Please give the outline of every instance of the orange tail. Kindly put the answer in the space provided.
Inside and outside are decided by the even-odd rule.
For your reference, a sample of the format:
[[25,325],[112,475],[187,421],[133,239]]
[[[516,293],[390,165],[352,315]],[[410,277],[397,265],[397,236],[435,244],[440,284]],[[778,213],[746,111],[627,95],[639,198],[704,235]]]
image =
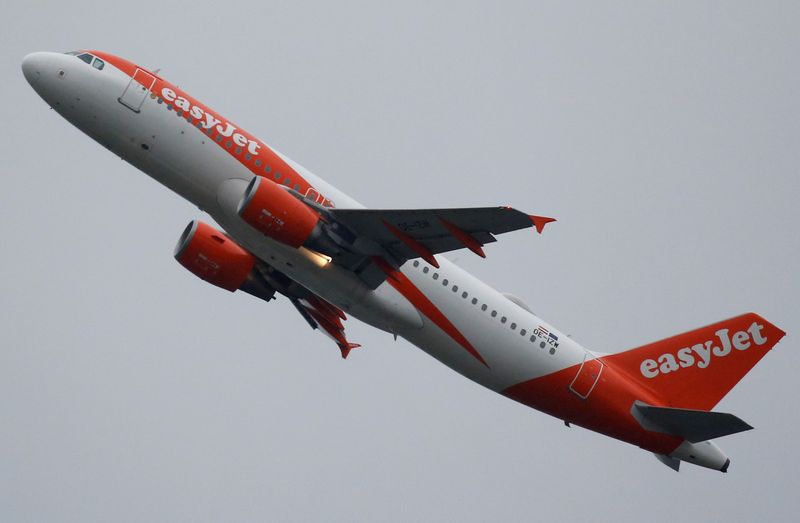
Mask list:
[[775,344],[785,335],[783,331],[757,314],[749,313],[630,350],[602,358],[605,363],[623,371],[636,379],[673,407],[706,410],[712,409]]

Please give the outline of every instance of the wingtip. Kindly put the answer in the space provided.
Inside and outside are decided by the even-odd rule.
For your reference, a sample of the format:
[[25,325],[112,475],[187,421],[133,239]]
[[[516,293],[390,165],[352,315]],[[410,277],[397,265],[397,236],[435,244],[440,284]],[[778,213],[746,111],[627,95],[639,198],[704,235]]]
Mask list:
[[362,346],[361,345],[356,343],[347,343],[346,345],[344,344],[340,345],[341,355],[342,355],[342,359],[346,359],[352,349],[358,348]]
[[555,218],[541,216],[529,215],[529,217],[534,225],[538,233],[541,234],[546,224],[557,221]]

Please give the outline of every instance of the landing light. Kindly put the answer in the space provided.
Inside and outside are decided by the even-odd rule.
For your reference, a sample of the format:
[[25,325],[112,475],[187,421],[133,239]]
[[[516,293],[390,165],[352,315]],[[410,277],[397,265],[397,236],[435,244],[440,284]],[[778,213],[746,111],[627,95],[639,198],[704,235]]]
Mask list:
[[328,256],[307,248],[301,246],[300,250],[305,252],[307,256],[313,263],[319,267],[324,267],[332,262],[332,258]]

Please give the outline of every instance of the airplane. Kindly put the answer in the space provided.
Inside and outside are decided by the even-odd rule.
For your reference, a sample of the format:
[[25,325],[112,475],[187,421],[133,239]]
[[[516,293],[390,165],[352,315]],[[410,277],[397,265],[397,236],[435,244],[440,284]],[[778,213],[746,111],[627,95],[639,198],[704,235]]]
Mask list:
[[553,218],[525,213],[507,206],[429,209],[369,209],[149,69],[104,51],[84,50],[64,53],[38,52],[25,56],[21,67],[26,80],[51,108],[101,145],[206,212],[223,230],[195,219],[181,233],[174,255],[181,265],[206,282],[230,292],[241,291],[268,302],[279,294],[287,298],[309,326],[331,337],[344,359],[359,345],[348,340],[345,325],[348,315],[410,342],[467,378],[507,397],[559,419],[643,448],[677,472],[682,461],[726,473],[731,460],[712,440],[753,428],[738,417],[711,410],[786,333],[755,313],[748,313],[630,350],[609,354],[590,351],[540,318],[521,299],[494,289],[439,254],[465,249],[485,258],[484,247],[503,233],[533,227],[539,234]]

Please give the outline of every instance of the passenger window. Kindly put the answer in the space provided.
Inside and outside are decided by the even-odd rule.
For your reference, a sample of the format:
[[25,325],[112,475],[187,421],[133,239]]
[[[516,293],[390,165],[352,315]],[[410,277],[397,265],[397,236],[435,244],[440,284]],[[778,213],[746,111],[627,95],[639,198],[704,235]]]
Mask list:
[[104,67],[104,61],[98,58],[95,58],[92,64],[93,67],[101,71]]
[[78,58],[85,62],[85,63],[89,64],[92,62],[93,56],[87,53],[82,54],[78,55]]

